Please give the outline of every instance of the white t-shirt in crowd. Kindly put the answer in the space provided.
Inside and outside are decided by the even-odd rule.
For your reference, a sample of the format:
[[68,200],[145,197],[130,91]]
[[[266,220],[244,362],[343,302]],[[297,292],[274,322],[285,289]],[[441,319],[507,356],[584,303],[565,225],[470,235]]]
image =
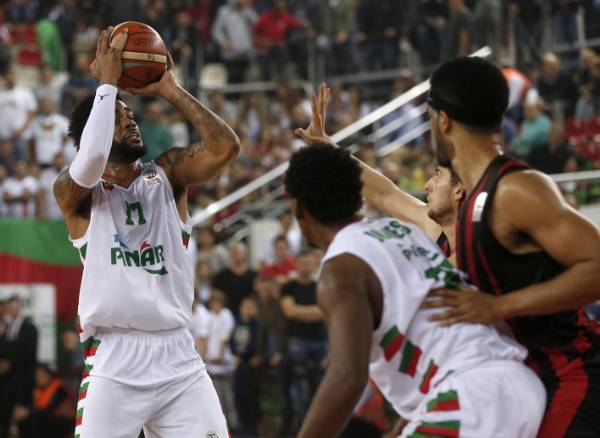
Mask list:
[[35,141],[36,155],[37,163],[44,165],[50,165],[55,154],[63,150],[65,145],[64,142],[68,129],[68,119],[61,114],[55,113],[47,116],[41,115],[36,117],[32,122],[30,128],[31,139]]
[[12,137],[15,132],[23,127],[27,120],[29,112],[37,111],[37,102],[33,93],[29,88],[17,87],[9,90],[5,89],[0,91],[0,121],[0,138],[5,138]]
[[[210,312],[207,341],[206,357],[204,358],[209,374],[217,375],[231,373],[234,369],[234,365],[233,356],[229,345],[229,341],[235,326],[235,320],[233,315],[229,309],[224,308],[217,313]],[[220,357],[222,345],[227,342],[224,352],[222,363],[218,364],[211,363],[211,361]]]
[[[21,180],[13,177],[7,178],[3,184],[3,197],[7,194],[13,197],[21,197],[27,191],[33,194],[37,193],[39,186],[38,182],[33,176],[27,176]],[[5,209],[8,217],[23,218],[34,218],[36,213],[35,210],[35,199],[27,200],[29,201],[10,203],[5,203]]]
[[44,190],[44,194],[46,210],[46,217],[49,219],[63,219],[64,216],[57,203],[53,191],[53,187],[59,172],[55,169],[51,167],[43,170],[40,175],[39,182],[40,188]]
[[198,304],[194,312],[193,313],[189,323],[189,329],[194,339],[195,343],[197,343],[199,338],[204,337],[208,337],[209,333],[210,325],[210,319],[211,315],[207,308],[203,304]]

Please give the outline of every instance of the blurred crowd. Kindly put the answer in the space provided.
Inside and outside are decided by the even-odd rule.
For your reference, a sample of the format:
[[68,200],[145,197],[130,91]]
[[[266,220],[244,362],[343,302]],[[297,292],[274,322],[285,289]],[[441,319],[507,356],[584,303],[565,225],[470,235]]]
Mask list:
[[[88,68],[101,28],[134,18],[151,25],[162,35],[178,64],[193,79],[201,74],[197,66],[215,62],[224,65],[230,84],[252,80],[275,80],[274,90],[232,94],[191,88],[239,134],[243,148],[238,158],[215,180],[188,193],[191,215],[284,162],[303,144],[292,133],[310,124],[309,89],[291,86],[289,79],[307,77],[307,53],[313,49],[328,76],[401,67],[407,48],[418,53],[423,64],[434,64],[486,44],[498,47],[505,36],[502,17],[511,14],[519,21],[516,65],[502,67],[511,89],[510,105],[503,124],[504,149],[548,174],[600,168],[600,54],[593,49],[574,50],[565,54],[535,52],[528,42],[541,38],[542,8],[550,4],[553,30],[559,42],[572,43],[577,37],[572,30],[577,7],[586,7],[585,21],[598,22],[597,2],[590,1],[446,0],[249,0],[145,1],[0,0],[0,71],[3,80],[0,103],[0,218],[62,219],[51,189],[58,173],[73,160],[75,149],[67,134],[69,112],[77,101],[94,91],[97,85]],[[327,359],[325,330],[316,306],[315,283],[321,253],[306,248],[289,211],[281,210],[274,231],[263,235],[258,245],[257,270],[251,267],[248,247],[243,242],[224,243],[232,231],[222,224],[237,212],[260,216],[252,204],[264,193],[259,190],[195,227],[189,249],[195,272],[196,295],[191,330],[215,384],[230,426],[241,436],[278,437],[296,431],[317,386]],[[61,378],[49,366],[36,364],[35,327],[21,315],[17,298],[0,305],[0,423],[6,426],[11,416],[24,437],[45,436],[43,430],[57,430],[53,436],[62,436],[65,425],[71,424],[83,364],[76,333],[68,330],[61,337]],[[414,135],[404,148],[382,158],[377,154],[381,147],[406,136],[427,119],[418,110],[422,98],[405,105],[347,141],[359,145],[356,155],[407,191],[421,192],[435,165],[428,135]],[[337,132],[423,80],[422,74],[404,67],[393,80],[383,82],[384,92],[374,93],[370,85],[333,85],[327,117],[327,132]],[[158,100],[124,96],[134,113],[149,152],[143,160],[152,160],[168,149],[200,141],[182,115]],[[561,187],[573,205],[600,199],[600,190],[589,185],[569,184]],[[27,51],[15,52],[15,38],[22,42],[31,26],[40,54],[30,59]],[[409,122],[376,139],[372,134],[385,124],[415,114]],[[28,85],[19,75],[25,65],[35,69],[36,85]],[[281,186],[278,179],[264,190]],[[385,421],[374,421],[383,430]],[[596,36],[591,25],[588,37]]]

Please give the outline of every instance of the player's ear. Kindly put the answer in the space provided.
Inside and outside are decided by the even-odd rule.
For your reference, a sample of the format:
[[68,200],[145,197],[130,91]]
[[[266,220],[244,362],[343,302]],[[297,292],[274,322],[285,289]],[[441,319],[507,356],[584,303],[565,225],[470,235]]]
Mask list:
[[452,196],[455,201],[460,202],[464,198],[465,194],[465,190],[462,184],[458,183],[454,187],[452,191]]
[[452,126],[452,121],[449,117],[447,113],[444,111],[439,111],[438,116],[438,121],[439,127],[442,133],[446,134],[451,130]]

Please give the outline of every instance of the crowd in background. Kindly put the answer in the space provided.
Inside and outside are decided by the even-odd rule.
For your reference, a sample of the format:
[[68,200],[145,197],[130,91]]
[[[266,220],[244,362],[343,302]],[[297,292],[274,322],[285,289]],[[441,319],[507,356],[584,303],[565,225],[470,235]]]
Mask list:
[[[531,34],[518,39],[516,65],[502,66],[511,88],[510,106],[503,124],[504,148],[547,174],[599,167],[600,160],[600,55],[591,48],[560,55],[536,53],[525,41],[539,39],[542,2],[486,0],[298,0],[96,1],[0,0],[0,68],[4,82],[0,99],[0,218],[62,219],[50,188],[58,174],[76,154],[68,133],[68,113],[77,101],[94,91],[97,85],[88,68],[102,27],[135,18],[153,26],[165,40],[180,68],[193,78],[199,75],[197,59],[224,65],[230,84],[251,80],[276,80],[275,91],[230,94],[211,90],[204,102],[240,135],[243,151],[219,178],[189,192],[190,213],[201,210],[286,160],[303,144],[293,135],[294,128],[307,127],[311,116],[307,90],[290,86],[289,79],[307,77],[307,54],[311,42],[328,76],[401,67],[407,46],[418,53],[424,66],[465,53],[483,44],[500,45],[495,39],[504,37],[500,16],[512,13],[518,20],[517,32]],[[262,237],[256,270],[251,267],[246,243],[223,244],[230,232],[214,226],[251,205],[261,194],[255,192],[194,229],[189,259],[195,269],[196,298],[190,327],[217,389],[230,426],[242,436],[276,437],[295,432],[324,371],[327,353],[325,331],[316,308],[315,281],[321,253],[306,248],[288,210],[277,216],[278,231]],[[24,324],[17,300],[11,299],[0,308],[0,424],[11,416],[20,426],[23,437],[35,437],[54,426],[58,431],[75,420],[66,406],[74,406],[83,364],[75,332],[67,331],[61,337],[61,351],[68,353],[59,379],[47,366],[36,366],[35,327]],[[378,158],[376,150],[426,121],[424,114],[374,142],[370,136],[376,127],[366,128],[351,139],[358,144],[357,156],[407,190],[421,192],[435,165],[427,135],[419,135],[389,156]],[[342,129],[418,83],[421,74],[404,67],[393,81],[384,81],[375,93],[370,85],[333,85],[327,117],[329,133]],[[185,146],[199,140],[181,114],[157,100],[124,96],[135,115],[148,151],[143,160],[153,159],[171,147]],[[36,86],[24,85],[18,76],[21,59],[14,54],[11,38],[33,24],[43,59],[36,71]],[[576,8],[583,4],[590,23],[597,17],[596,2],[552,1],[552,26],[560,42],[574,42],[573,26]],[[562,187],[573,206],[600,195],[575,184]],[[420,101],[405,105],[378,123],[384,124],[416,109]],[[10,382],[17,370],[28,370],[17,386]]]

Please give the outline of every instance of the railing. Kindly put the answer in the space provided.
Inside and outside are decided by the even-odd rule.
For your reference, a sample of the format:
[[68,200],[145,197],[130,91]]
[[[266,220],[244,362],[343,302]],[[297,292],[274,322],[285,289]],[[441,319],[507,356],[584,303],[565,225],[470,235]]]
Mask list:
[[[427,92],[429,88],[429,81],[427,80],[418,84],[373,112],[336,133],[331,137],[334,142],[339,143],[345,140],[404,105]],[[287,169],[289,163],[285,162],[272,169],[248,184],[235,191],[218,201],[211,204],[205,209],[193,215],[191,219],[191,224],[196,225],[205,221],[220,211],[237,202],[249,194],[273,181],[284,174]],[[394,142],[392,146],[386,146],[388,153],[394,150],[410,140],[407,139],[410,133],[415,138],[428,130],[428,123],[423,123],[417,127],[418,133],[411,132]],[[488,57],[492,52],[489,47],[483,47],[470,56]]]

